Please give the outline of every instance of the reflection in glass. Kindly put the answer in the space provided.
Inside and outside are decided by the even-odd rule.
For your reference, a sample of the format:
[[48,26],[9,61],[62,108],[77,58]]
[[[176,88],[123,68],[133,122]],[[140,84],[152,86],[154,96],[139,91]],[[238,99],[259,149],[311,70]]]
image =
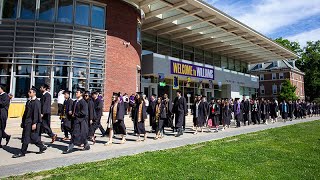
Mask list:
[[93,4],[92,8],[91,21],[91,26],[95,28],[104,29],[105,27],[105,9],[102,7],[94,6]]
[[31,73],[31,65],[16,65],[16,74],[19,75],[30,75]]
[[29,90],[30,86],[30,81],[31,81],[30,77],[16,77],[15,95],[15,98],[26,98],[28,97],[27,94]]
[[89,18],[90,8],[89,4],[87,4],[78,2],[77,1],[76,6],[75,23],[80,25],[89,26]]
[[3,11],[2,18],[6,18],[15,19],[17,14],[17,8],[18,0],[4,0],[3,5]]
[[[11,75],[11,64],[0,64],[0,75]],[[2,84],[1,82],[0,84]]]
[[57,76],[64,77],[68,77],[69,73],[69,67],[63,66],[55,66],[54,69],[54,75]]
[[50,70],[50,66],[35,66],[35,75],[38,76],[50,76],[50,72],[51,74]]
[[58,94],[61,88],[63,90],[67,90],[69,89],[68,86],[69,82],[68,84],[68,78],[54,78],[54,86],[53,97],[56,98],[57,98]]
[[5,92],[9,93],[10,91],[10,81],[11,77],[9,76],[0,76],[0,84],[4,85],[5,87]]
[[35,19],[36,7],[36,0],[23,0],[21,3],[21,11],[20,18],[23,19]]
[[41,20],[50,21],[52,21],[50,22],[54,21],[55,2],[55,0],[40,0],[39,18]]
[[72,19],[73,13],[73,1],[71,0],[59,0],[58,9],[58,22],[67,23],[72,23],[73,21],[73,17]]
[[75,68],[74,66],[73,71],[73,77],[86,78],[86,73],[87,75],[86,71],[86,68]]

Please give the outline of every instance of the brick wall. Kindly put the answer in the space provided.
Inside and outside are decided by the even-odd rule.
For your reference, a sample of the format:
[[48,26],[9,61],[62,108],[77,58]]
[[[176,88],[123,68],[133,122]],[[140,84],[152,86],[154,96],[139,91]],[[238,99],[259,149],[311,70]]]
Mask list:
[[[131,94],[136,92],[137,83],[141,84],[137,80],[137,66],[140,66],[141,50],[141,46],[137,42],[137,23],[140,18],[140,14],[135,8],[128,4],[122,1],[118,0],[107,0],[107,20],[106,24],[107,34],[106,67],[106,71],[104,99],[105,104],[104,109],[105,111],[109,111],[112,95],[113,92],[119,92]],[[127,43],[130,42],[129,46],[124,45],[124,43]]]

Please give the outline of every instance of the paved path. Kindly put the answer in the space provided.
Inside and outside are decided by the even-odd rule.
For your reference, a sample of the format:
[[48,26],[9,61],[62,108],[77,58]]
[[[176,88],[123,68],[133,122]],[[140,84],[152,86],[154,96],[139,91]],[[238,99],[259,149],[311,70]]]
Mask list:
[[[181,137],[176,138],[172,132],[168,133],[163,139],[157,140],[153,140],[154,134],[148,134],[148,140],[145,142],[135,142],[136,136],[128,135],[126,144],[116,144],[120,142],[118,138],[112,146],[104,146],[103,144],[107,142],[107,138],[103,138],[98,135],[97,142],[94,146],[91,146],[91,150],[83,152],[81,151],[76,151],[67,155],[62,154],[62,151],[67,148],[67,142],[55,142],[54,144],[46,143],[48,146],[48,150],[43,154],[36,154],[38,148],[33,145],[30,145],[28,150],[31,151],[25,157],[17,159],[11,159],[12,154],[19,152],[21,145],[19,138],[21,136],[19,133],[15,134],[14,132],[18,132],[17,128],[14,128],[14,125],[18,124],[18,120],[10,120],[9,127],[10,132],[13,132],[13,137],[8,146],[0,150],[0,177],[7,177],[7,176],[24,174],[30,172],[36,172],[79,163],[98,161],[123,156],[136,154],[148,151],[153,151],[166,149],[213,140],[215,140],[227,137],[259,131],[289,125],[320,119],[320,117],[290,121],[285,123],[280,121],[276,123],[267,125],[252,125],[239,128],[231,128],[224,131],[220,131],[217,133],[200,133],[194,136],[191,129],[187,129],[185,134]],[[57,118],[53,117],[53,128],[58,130],[58,122]],[[126,124],[128,125],[129,132],[131,132],[131,122],[127,117]],[[41,139],[45,142],[50,142],[50,138],[44,137]],[[191,125],[191,119],[189,116],[187,123],[187,125]],[[61,133],[58,134],[62,137]]]

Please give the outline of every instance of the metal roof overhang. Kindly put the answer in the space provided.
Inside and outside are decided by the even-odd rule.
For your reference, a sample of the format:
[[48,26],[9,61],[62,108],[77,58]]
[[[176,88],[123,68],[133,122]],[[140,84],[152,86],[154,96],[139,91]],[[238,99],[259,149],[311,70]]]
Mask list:
[[224,13],[204,2],[200,0],[129,0],[138,5],[145,15],[141,31],[153,34],[192,46],[196,48],[207,50],[222,55],[249,63],[256,63],[274,60],[292,59],[296,59],[298,55],[278,44],[249,27]]

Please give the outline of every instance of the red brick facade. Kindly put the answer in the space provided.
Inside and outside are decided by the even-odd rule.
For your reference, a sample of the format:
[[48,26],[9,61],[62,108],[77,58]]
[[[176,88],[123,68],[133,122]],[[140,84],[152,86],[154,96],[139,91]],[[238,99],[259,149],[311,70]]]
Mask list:
[[106,65],[105,78],[104,89],[105,87],[104,96],[104,103],[105,101],[104,111],[109,111],[112,95],[113,92],[119,92],[131,94],[131,93],[135,93],[137,89],[137,85],[140,85],[138,72],[137,67],[140,67],[141,51],[141,47],[137,40],[137,25],[140,20],[140,15],[139,11],[129,4],[119,0],[107,0],[107,18],[106,22],[107,36]]
[[[293,71],[288,70],[284,71],[283,70],[281,71],[278,70],[274,71],[262,72],[258,72],[252,73],[260,77],[259,86],[260,87],[258,93],[259,97],[261,97],[269,99],[277,97],[279,95],[280,91],[281,84],[286,80],[284,79],[290,79],[292,85],[296,86],[297,87],[296,91],[296,95],[301,99],[305,99],[304,84],[304,75],[300,73]],[[277,92],[273,94],[273,85],[277,85]],[[280,79],[280,73],[283,73],[283,78],[281,77]],[[273,79],[271,74],[275,74],[275,78]],[[262,93],[262,85],[264,88],[264,93]],[[263,76],[263,79],[261,79],[261,76]]]

